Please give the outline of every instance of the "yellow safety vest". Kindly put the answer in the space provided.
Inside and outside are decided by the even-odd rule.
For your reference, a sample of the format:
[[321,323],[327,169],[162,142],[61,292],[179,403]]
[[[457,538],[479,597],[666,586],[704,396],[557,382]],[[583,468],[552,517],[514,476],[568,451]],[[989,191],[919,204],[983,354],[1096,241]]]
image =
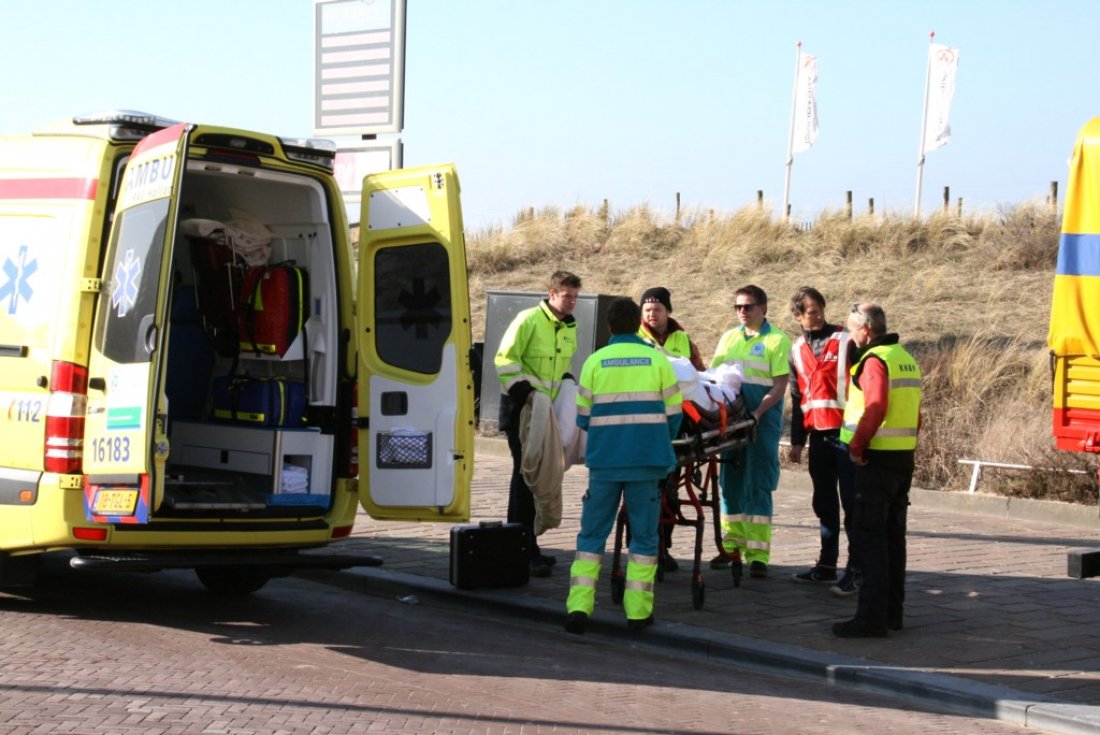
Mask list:
[[640,338],[660,351],[674,357],[691,358],[691,347],[690,340],[686,332],[679,330],[668,334],[663,345],[659,343],[643,324],[637,333]]
[[780,377],[789,374],[789,359],[791,343],[785,333],[765,321],[759,333],[750,337],[746,335],[744,326],[740,326],[724,333],[720,339],[710,366],[715,367],[724,363],[737,364],[741,366],[744,377],[744,384],[757,385],[769,390],[774,384],[774,377]]
[[855,380],[864,361],[871,355],[878,357],[886,364],[888,377],[888,406],[883,422],[869,441],[868,448],[873,450],[910,451],[916,449],[920,405],[922,393],[920,367],[912,356],[898,344],[875,346],[866,351],[851,369],[852,380],[849,389],[848,401],[845,407],[843,423],[840,433],[840,441],[850,444],[865,408],[865,396]]
[[577,347],[576,322],[571,316],[563,320],[556,317],[545,299],[538,306],[519,312],[506,331],[494,359],[499,379],[505,392],[517,383],[526,380],[537,390],[548,395],[552,399],[556,398],[562,377],[571,367],[572,359]]

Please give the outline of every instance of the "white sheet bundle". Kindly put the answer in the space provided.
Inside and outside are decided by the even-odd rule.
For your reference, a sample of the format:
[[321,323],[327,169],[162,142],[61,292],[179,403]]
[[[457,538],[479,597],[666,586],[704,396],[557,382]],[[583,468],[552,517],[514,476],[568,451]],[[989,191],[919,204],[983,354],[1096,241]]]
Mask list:
[[684,400],[689,400],[707,410],[716,410],[721,407],[721,402],[730,403],[736,400],[743,380],[743,371],[739,365],[723,364],[704,371],[696,371],[688,358],[670,358],[679,383]]

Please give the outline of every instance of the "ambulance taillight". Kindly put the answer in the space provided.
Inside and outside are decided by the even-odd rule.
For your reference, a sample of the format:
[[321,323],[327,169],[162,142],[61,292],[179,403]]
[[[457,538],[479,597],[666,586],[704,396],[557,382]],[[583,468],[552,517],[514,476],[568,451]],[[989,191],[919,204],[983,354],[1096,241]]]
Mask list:
[[65,474],[81,473],[85,418],[87,399],[88,373],[87,368],[69,362],[53,361],[51,370],[50,393],[47,405],[44,463],[44,471]]

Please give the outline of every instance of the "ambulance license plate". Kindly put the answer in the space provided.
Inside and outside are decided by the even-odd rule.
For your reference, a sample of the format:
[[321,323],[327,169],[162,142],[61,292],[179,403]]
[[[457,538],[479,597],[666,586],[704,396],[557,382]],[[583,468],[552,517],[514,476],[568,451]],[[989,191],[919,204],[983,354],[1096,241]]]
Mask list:
[[98,515],[123,516],[132,516],[135,512],[139,493],[137,489],[100,489],[97,494],[93,510]]

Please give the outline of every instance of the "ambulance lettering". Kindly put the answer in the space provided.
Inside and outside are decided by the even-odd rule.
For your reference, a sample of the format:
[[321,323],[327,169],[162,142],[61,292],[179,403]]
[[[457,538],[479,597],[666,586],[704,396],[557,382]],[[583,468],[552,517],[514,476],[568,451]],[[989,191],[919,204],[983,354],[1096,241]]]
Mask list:
[[127,207],[165,197],[171,194],[176,157],[174,153],[170,153],[131,164],[127,169],[121,200],[124,206]]
[[3,402],[7,407],[5,414],[0,414],[9,422],[41,423],[43,414],[43,403],[41,399],[28,397],[27,394],[18,393],[12,394],[4,394]]

